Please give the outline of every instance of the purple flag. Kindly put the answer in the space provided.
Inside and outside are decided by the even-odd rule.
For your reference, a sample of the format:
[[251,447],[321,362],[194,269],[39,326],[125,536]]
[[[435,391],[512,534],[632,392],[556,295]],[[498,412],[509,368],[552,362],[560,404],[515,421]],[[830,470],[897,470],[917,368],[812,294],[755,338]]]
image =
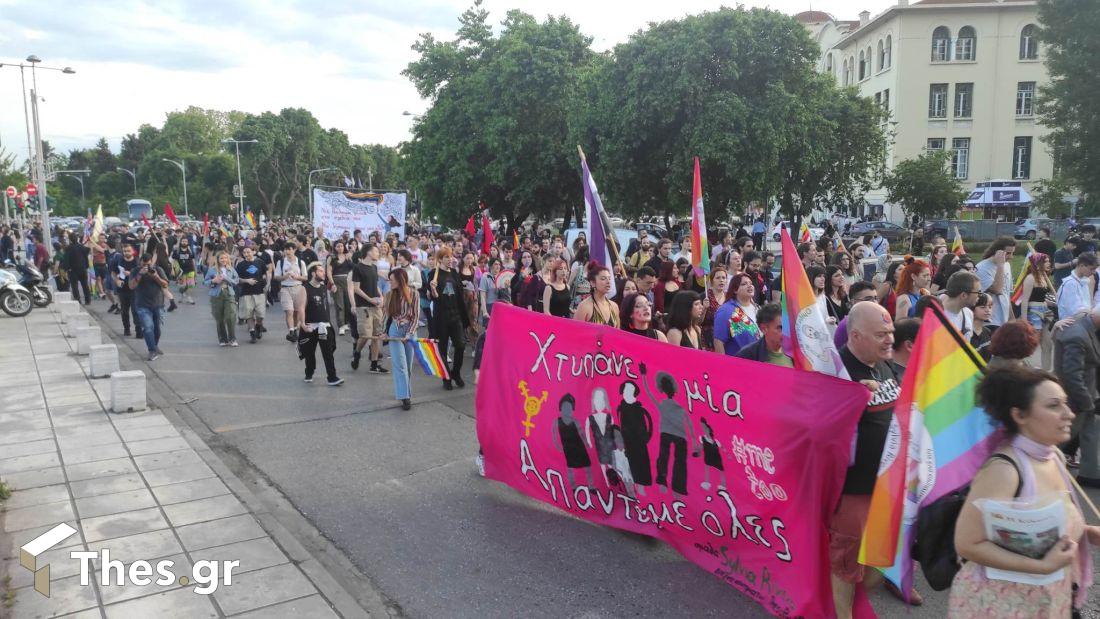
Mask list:
[[[608,230],[604,226],[605,217],[604,210],[595,181],[592,176],[582,151],[581,153],[583,191],[586,207],[587,233],[587,240],[591,259],[613,271],[614,264],[612,260],[611,252],[607,239]],[[612,278],[612,288],[608,295],[613,297],[617,294],[613,276]]]

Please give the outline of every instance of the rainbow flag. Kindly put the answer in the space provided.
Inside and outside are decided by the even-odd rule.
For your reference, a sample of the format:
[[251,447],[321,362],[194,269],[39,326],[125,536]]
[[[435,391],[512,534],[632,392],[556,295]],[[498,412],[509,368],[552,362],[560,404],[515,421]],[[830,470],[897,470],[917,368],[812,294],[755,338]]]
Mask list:
[[951,252],[959,256],[966,254],[966,252],[960,232],[957,225],[954,228],[955,235],[951,247]]
[[250,211],[245,214],[245,217],[249,224],[253,229],[258,229],[255,216],[251,211]]
[[416,340],[413,348],[417,359],[427,375],[443,379],[444,380],[451,380],[445,362],[440,353],[437,343],[432,340],[420,338]]
[[801,225],[800,231],[799,242],[801,243],[808,242],[812,242],[812,236],[808,227],[804,220]]
[[1023,293],[1023,282],[1027,275],[1031,256],[1036,252],[1029,241],[1027,244],[1028,251],[1025,257],[1025,260],[1016,279],[1010,302],[1014,305],[1020,304]]
[[692,251],[692,266],[697,276],[709,274],[711,269],[710,258],[710,253],[705,220],[701,183],[700,165],[699,158],[694,157],[694,170],[691,231]]
[[849,376],[834,345],[832,335],[826,324],[826,316],[824,308],[815,295],[786,226],[781,229],[782,252],[781,297],[784,351],[791,355],[796,368],[809,371],[816,371],[847,379]]
[[1001,438],[976,400],[976,388],[984,370],[984,362],[936,306],[932,305],[925,311],[894,411],[895,416],[882,458],[860,549],[859,563],[879,567],[907,595],[912,590],[913,572],[910,551],[916,518],[920,508],[968,484]]

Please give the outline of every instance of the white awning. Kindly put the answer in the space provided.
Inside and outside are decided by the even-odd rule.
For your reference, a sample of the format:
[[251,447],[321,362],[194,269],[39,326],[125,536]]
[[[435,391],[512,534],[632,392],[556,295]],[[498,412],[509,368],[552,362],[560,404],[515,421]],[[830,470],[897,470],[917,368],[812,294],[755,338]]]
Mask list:
[[1032,201],[1030,194],[1022,187],[978,187],[972,191],[963,204],[970,207],[1009,207],[1029,205]]

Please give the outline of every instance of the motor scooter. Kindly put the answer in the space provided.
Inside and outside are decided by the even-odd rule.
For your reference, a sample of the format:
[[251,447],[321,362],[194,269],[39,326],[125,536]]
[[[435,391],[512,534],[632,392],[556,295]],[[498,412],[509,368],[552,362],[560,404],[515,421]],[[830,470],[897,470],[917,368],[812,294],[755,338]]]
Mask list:
[[22,317],[30,313],[34,306],[32,295],[26,288],[19,284],[15,274],[5,269],[0,269],[0,310],[13,317]]

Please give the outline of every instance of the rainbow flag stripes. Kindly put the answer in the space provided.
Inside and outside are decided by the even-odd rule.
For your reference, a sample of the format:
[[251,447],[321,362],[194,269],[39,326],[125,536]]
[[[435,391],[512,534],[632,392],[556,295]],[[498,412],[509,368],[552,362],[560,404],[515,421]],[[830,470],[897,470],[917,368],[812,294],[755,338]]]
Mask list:
[[859,562],[883,569],[884,574],[908,596],[913,584],[913,562],[909,551],[918,509],[969,483],[995,447],[1000,436],[976,401],[976,388],[984,370],[984,363],[937,307],[926,309],[903,382],[872,497],[868,519],[861,544]]
[[711,269],[709,244],[707,236],[701,185],[701,178],[699,157],[694,157],[694,166],[691,233],[692,249],[692,266],[697,276],[709,274]]
[[451,380],[448,372],[445,361],[442,357],[437,344],[434,340],[424,339],[416,339],[413,348],[417,359],[427,375],[443,379],[444,380]]

